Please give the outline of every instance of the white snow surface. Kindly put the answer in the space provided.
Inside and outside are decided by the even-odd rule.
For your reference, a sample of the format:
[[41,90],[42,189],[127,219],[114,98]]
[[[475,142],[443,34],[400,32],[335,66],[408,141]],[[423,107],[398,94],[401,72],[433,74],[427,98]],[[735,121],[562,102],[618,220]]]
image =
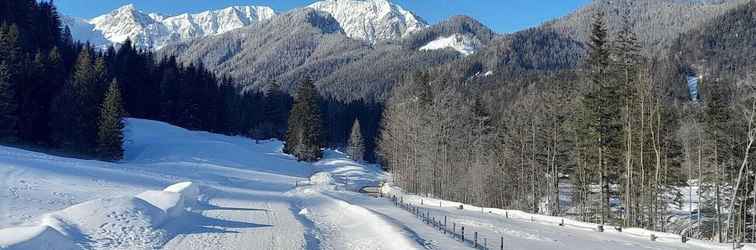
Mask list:
[[0,146],[0,249],[325,249],[471,249],[470,245],[451,238],[417,219],[415,215],[397,207],[388,199],[372,197],[355,192],[365,187],[381,187],[385,196],[397,195],[407,202],[418,204],[423,200],[421,208],[439,220],[444,216],[449,217],[449,225],[465,226],[468,237],[475,231],[491,246],[497,246],[499,237],[505,238],[505,249],[605,249],[610,246],[614,249],[723,249],[729,246],[694,240],[687,244],[679,243],[679,235],[655,233],[660,238],[655,243],[647,239],[651,232],[639,229],[627,229],[620,233],[609,229],[603,233],[593,232],[594,224],[566,220],[566,228],[555,225],[561,218],[527,214],[517,211],[482,208],[464,205],[464,210],[456,209],[461,204],[405,194],[388,184],[384,185],[391,178],[379,166],[356,163],[337,150],[326,150],[324,159],[312,164],[300,162],[281,152],[282,144],[277,141],[256,142],[250,139],[186,130],[156,121],[127,119],[125,159],[117,163],[73,159],[8,147]]
[[82,249],[68,238],[52,227],[45,225],[40,226],[18,227],[14,228],[0,229],[0,236],[14,236],[12,237],[0,237],[0,249],[18,250],[29,249],[65,250],[69,250]]
[[428,26],[420,17],[398,5],[388,0],[324,0],[312,4],[307,7],[328,13],[335,18],[345,32],[347,36],[356,39],[368,41],[374,43],[378,41],[397,39],[425,28]]
[[[183,129],[160,122],[136,119],[127,119],[124,161],[116,163],[73,159],[8,147],[0,146],[0,249],[288,249],[415,249],[419,246],[402,227],[360,207],[349,207],[342,201],[321,194],[321,189],[328,189],[334,181],[328,181],[320,187],[312,186],[295,188],[295,183],[306,182],[316,171],[336,179],[354,179],[351,185],[379,183],[384,173],[375,166],[366,166],[346,161],[346,156],[335,151],[328,151],[325,155],[344,159],[329,159],[313,164],[298,162],[288,155],[281,153],[282,143],[275,141],[260,141]],[[363,218],[370,218],[358,224],[352,222]],[[392,244],[376,244],[390,239]]]
[[[479,39],[473,36],[466,34],[461,34],[457,33],[447,37],[441,37],[435,40],[430,42],[418,50],[422,50],[420,51],[428,50],[451,49],[458,52],[464,56],[468,56],[473,54],[477,52],[483,46]],[[485,75],[488,76],[488,71]]]
[[129,4],[90,20],[84,20],[79,18],[67,17],[63,19],[65,25],[70,27],[74,38],[81,41],[88,41],[101,49],[111,44],[121,44],[129,37],[137,47],[148,49],[159,49],[169,44],[220,34],[270,19],[276,15],[275,11],[269,7],[259,6],[234,6],[219,10],[212,10],[194,14],[187,13],[173,16],[166,16],[156,13],[147,14],[140,11],[133,5]]

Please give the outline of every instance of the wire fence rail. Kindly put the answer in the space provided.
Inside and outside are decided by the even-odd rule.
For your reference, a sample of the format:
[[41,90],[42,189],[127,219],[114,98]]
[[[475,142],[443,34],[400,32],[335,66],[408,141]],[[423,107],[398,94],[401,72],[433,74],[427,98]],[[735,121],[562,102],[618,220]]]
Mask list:
[[505,250],[504,237],[502,236],[497,239],[484,236],[475,231],[466,230],[464,226],[453,221],[446,216],[441,217],[441,216],[436,217],[431,214],[429,209],[416,206],[399,200],[396,196],[389,197],[396,206],[415,215],[417,219],[421,220],[425,224],[454,239],[468,246],[482,250],[492,250],[494,249]]
[[[455,223],[454,219],[446,216],[434,216],[429,208],[425,208],[408,203],[406,203],[401,199],[395,196],[387,197],[392,201],[395,206],[413,214],[417,219],[421,220],[425,224],[458,241],[465,245],[478,249],[485,250],[493,250],[497,249],[502,250],[507,249],[506,243],[503,236],[499,236],[483,235],[469,229],[465,229],[464,225]],[[597,225],[593,230],[597,232],[604,232],[604,225]],[[651,234],[647,236],[650,241],[656,241],[660,236]],[[563,218],[556,223],[561,227],[568,226]],[[681,243],[686,244],[689,239],[684,235],[680,237]],[[534,216],[531,216],[530,221],[534,223],[538,222]],[[621,227],[613,227],[619,232],[623,232]],[[568,225],[571,226],[586,228],[582,225]],[[627,233],[631,235],[642,237],[642,235]],[[508,213],[505,214],[506,218],[510,218]]]

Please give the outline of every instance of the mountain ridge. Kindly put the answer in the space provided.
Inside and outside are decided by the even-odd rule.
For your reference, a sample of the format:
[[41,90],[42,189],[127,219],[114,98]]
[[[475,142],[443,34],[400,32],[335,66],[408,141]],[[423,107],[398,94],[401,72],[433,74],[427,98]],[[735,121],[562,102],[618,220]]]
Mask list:
[[145,13],[139,10],[132,4],[128,4],[103,15],[88,20],[70,17],[64,17],[64,23],[71,29],[75,39],[83,41],[87,41],[100,48],[106,47],[112,44],[119,44],[130,38],[137,47],[148,49],[159,49],[169,44],[220,34],[272,18],[276,13],[272,8],[261,6],[233,6],[222,9],[205,11],[193,14],[187,13],[171,16],[166,16],[156,13]]
[[[70,28],[75,39],[89,42],[98,48],[105,48],[112,44],[121,44],[128,38],[140,49],[158,50],[168,45],[221,34],[240,28],[252,26],[257,23],[264,22],[281,14],[266,6],[232,6],[221,9],[204,11],[196,13],[185,13],[169,16],[158,13],[145,13],[131,3],[89,20],[64,16],[64,24]],[[388,0],[323,0],[291,11],[307,8],[327,13],[335,18],[348,37],[374,44],[381,41],[400,39],[429,26],[421,17]]]

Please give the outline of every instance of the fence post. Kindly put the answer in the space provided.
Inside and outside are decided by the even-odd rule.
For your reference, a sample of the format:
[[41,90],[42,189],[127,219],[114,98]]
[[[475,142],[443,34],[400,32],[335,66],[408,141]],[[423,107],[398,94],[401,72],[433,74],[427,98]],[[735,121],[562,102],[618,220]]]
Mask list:
[[447,216],[444,216],[444,234],[446,234],[447,229],[448,231],[447,222]]
[[457,223],[453,222],[453,235],[456,235],[456,224]]
[[501,236],[501,241],[499,242],[501,242],[500,246],[500,250],[503,250],[504,248],[504,238],[505,237]]
[[465,241],[465,239],[464,226],[461,226],[461,237],[463,244]]
[[474,247],[477,248],[478,246],[478,233],[476,232],[474,232]]

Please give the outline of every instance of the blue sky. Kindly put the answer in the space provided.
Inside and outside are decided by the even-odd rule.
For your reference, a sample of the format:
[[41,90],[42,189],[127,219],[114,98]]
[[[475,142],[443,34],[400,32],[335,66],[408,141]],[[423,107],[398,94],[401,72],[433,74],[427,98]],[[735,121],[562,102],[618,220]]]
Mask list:
[[[394,2],[414,12],[432,24],[453,15],[466,15],[471,16],[479,20],[496,31],[501,33],[517,31],[525,28],[532,27],[554,18],[566,15],[592,0],[391,0]],[[260,5],[269,6],[278,11],[284,11],[309,4],[317,0],[56,0],[55,2],[61,12],[68,15],[86,18],[91,18],[108,12],[123,5],[132,3],[139,9],[146,12],[156,12],[168,15],[187,12],[197,12],[210,9],[216,9],[236,5]]]

